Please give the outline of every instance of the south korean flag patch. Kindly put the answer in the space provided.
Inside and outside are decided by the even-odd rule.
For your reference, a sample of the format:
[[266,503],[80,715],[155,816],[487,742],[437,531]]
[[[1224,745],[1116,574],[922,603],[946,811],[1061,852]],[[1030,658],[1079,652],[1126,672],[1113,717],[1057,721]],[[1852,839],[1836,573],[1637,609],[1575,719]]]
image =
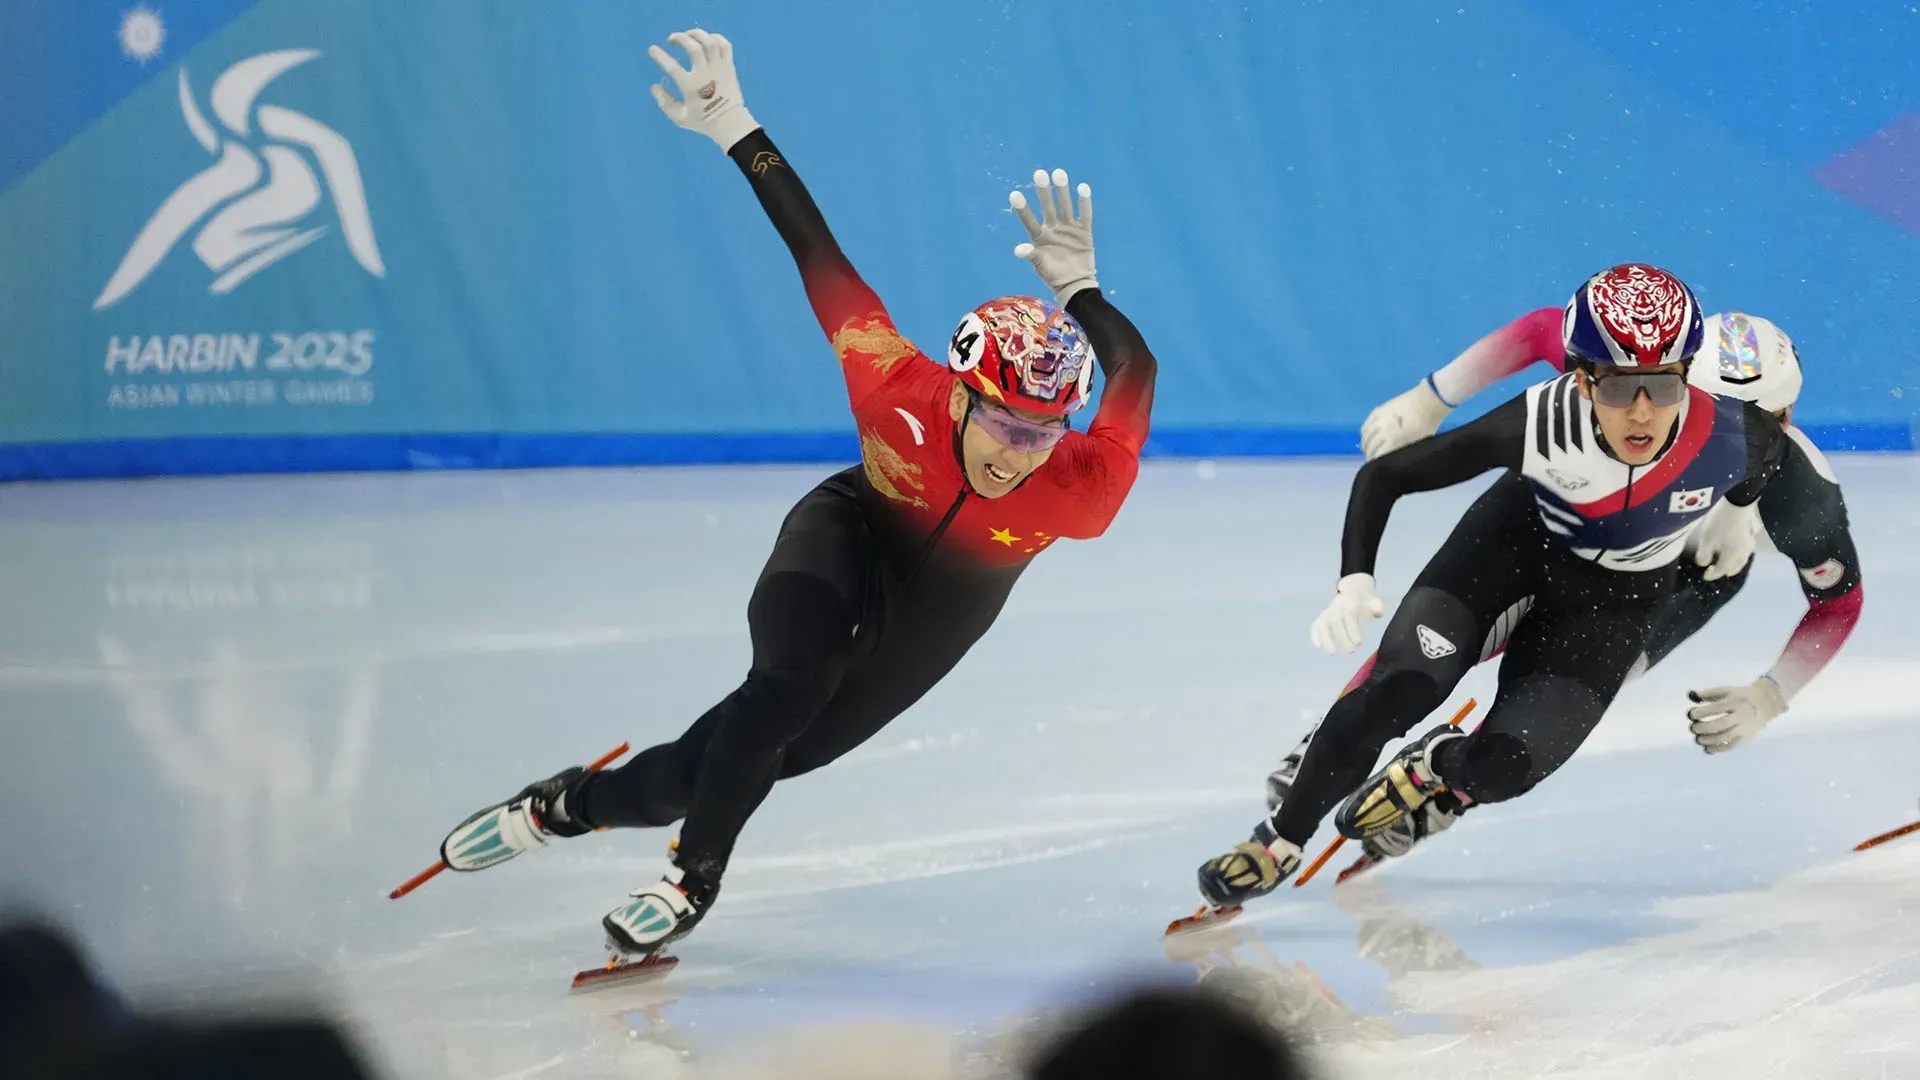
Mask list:
[[1711,486],[1706,488],[1674,491],[1670,496],[1669,513],[1690,513],[1705,510],[1711,504],[1714,490]]
[[1816,566],[1799,570],[1800,576],[1816,590],[1826,590],[1839,583],[1845,575],[1845,566],[1838,559],[1829,559]]

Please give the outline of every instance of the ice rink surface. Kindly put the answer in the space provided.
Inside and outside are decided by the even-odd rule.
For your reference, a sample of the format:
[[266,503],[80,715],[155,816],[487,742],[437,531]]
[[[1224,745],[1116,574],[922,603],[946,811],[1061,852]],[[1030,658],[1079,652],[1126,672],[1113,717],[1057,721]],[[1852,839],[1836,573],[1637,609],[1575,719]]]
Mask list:
[[[0,721],[7,731],[0,761],[0,901],[69,926],[104,973],[142,1005],[245,1007],[311,1001],[342,1014],[391,1077],[719,1076],[807,1035],[845,1054],[845,1025],[884,1025],[909,1048],[986,1073],[1057,1005],[1095,999],[1137,980],[1224,980],[1294,1025],[1337,1077],[1920,1075],[1920,836],[1856,856],[1852,843],[1915,818],[1920,786],[1920,459],[1838,456],[1866,573],[1866,615],[1843,655],[1758,742],[1710,759],[1688,740],[1685,689],[1748,681],[1769,667],[1804,605],[1789,566],[1764,550],[1748,589],[1722,617],[1623,697],[1574,762],[1524,800],[1478,813],[1413,856],[1335,890],[1328,878],[1265,900],[1222,934],[1162,946],[1160,928],[1194,906],[1194,866],[1243,838],[1262,810],[1262,777],[1344,683],[1358,659],[1312,652],[1306,632],[1336,578],[1339,517],[1355,462],[1152,462],[1109,536],[1049,551],[1030,569],[999,624],[942,687],[851,757],[776,789],[746,834],[719,904],[661,985],[568,997],[568,976],[602,958],[598,916],[660,871],[668,832],[597,833],[478,876],[445,876],[398,903],[386,891],[433,860],[443,832],[476,808],[628,739],[638,748],[673,737],[744,674],[746,595],[785,509],[828,468],[711,469],[180,480],[10,487],[0,495]],[[1407,500],[1391,523],[1379,579],[1394,600],[1479,486]],[[1488,700],[1490,669],[1461,687]]]

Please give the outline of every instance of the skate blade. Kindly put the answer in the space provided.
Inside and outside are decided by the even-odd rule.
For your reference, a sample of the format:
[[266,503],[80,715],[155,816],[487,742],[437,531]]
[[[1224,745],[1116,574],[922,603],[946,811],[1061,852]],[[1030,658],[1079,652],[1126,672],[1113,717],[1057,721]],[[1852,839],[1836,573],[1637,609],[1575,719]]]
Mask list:
[[1168,936],[1192,930],[1221,925],[1231,920],[1241,913],[1243,908],[1237,904],[1222,907],[1202,906],[1194,915],[1174,920],[1168,924],[1164,936]]
[[1864,851],[1888,842],[1920,831],[1920,822],[1915,822],[1869,839],[1855,846],[1854,851]]
[[579,972],[573,977],[569,992],[576,993],[648,982],[664,977],[680,963],[678,958],[655,953],[635,960],[612,959],[604,966]]
[[1375,859],[1370,856],[1363,856],[1340,872],[1335,881],[1336,885],[1344,883],[1364,873],[1379,864],[1382,860]]

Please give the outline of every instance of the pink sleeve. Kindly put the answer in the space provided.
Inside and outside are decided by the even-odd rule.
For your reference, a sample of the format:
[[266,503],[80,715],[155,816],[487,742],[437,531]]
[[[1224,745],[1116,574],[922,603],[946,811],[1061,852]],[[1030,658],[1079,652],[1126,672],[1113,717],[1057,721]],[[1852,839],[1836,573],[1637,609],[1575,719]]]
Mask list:
[[1429,377],[1432,388],[1447,406],[1456,407],[1475,394],[1538,361],[1550,362],[1560,369],[1565,361],[1561,337],[1562,309],[1549,307],[1536,310],[1506,325],[1477,341],[1464,352]]
[[1851,590],[1837,597],[1808,599],[1808,609],[1773,668],[1767,674],[1782,690],[1786,697],[1792,698],[1825,667],[1849,637],[1860,615],[1863,604],[1863,585],[1857,583]]

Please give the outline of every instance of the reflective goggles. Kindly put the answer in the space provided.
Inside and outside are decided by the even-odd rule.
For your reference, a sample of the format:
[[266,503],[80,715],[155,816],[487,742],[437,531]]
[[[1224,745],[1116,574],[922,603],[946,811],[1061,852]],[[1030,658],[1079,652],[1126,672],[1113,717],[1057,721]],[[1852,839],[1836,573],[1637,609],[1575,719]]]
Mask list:
[[1685,375],[1677,372],[1595,375],[1590,376],[1593,399],[1596,403],[1617,408],[1629,408],[1640,392],[1645,391],[1651,404],[1656,407],[1669,407],[1681,404],[1687,397],[1687,383]]
[[1059,443],[1071,428],[1064,416],[1056,422],[1045,422],[1027,419],[985,401],[970,392],[972,400],[969,416],[996,441],[1015,450],[1034,452],[1050,449]]

